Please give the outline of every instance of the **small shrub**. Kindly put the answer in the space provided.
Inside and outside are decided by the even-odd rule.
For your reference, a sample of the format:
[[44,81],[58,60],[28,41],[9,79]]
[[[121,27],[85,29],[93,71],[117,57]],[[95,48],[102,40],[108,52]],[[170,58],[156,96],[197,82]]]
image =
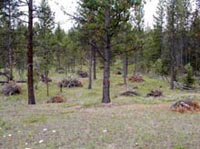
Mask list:
[[154,72],[158,75],[164,76],[168,74],[168,72],[167,67],[161,59],[156,59],[158,60],[154,63],[153,68]]
[[183,84],[186,88],[191,88],[192,86],[195,82],[195,80],[193,74],[192,66],[190,64],[186,64],[188,65],[185,65],[185,68],[186,72],[182,78],[180,79]]

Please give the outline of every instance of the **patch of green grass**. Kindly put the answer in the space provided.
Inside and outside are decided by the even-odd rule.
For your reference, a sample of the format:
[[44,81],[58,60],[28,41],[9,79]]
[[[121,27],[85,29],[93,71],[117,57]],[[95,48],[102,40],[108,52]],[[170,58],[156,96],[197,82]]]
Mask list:
[[11,127],[10,123],[5,121],[1,119],[0,120],[0,130],[1,134],[4,130],[7,131],[5,130],[10,130],[11,128]]
[[82,105],[82,107],[87,108],[96,106],[100,104],[102,102],[96,101],[89,101],[91,102],[87,102]]
[[25,123],[29,124],[34,123],[43,123],[47,122],[48,118],[47,117],[42,115],[43,116],[30,115],[32,116],[30,116],[27,118],[22,120],[24,124]]
[[61,111],[60,114],[71,114],[77,112],[73,110],[69,110],[71,111]]
[[176,146],[172,149],[187,149],[183,146],[179,145],[177,146]]

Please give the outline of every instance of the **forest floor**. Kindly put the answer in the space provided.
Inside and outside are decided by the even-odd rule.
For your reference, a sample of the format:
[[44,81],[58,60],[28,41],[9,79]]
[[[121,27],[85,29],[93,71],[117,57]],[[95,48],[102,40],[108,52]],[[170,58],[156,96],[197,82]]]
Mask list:
[[[39,90],[36,91],[37,105],[27,105],[26,97],[27,93],[25,92],[21,95],[16,95],[11,97],[1,96],[0,105],[0,148],[5,149],[69,149],[75,148],[88,149],[103,149],[119,149],[123,148],[128,149],[161,149],[165,148],[170,149],[198,149],[200,145],[200,129],[199,125],[200,117],[200,113],[196,112],[188,112],[184,113],[172,112],[170,109],[171,104],[181,99],[193,99],[200,101],[200,91],[182,91],[178,90],[170,91],[167,83],[157,79],[144,76],[146,81],[142,83],[129,83],[129,89],[137,86],[137,90],[140,96],[128,97],[120,96],[119,93],[128,90],[126,86],[121,85],[121,77],[117,76],[112,78],[111,94],[112,104],[101,104],[101,79],[94,82],[92,91],[87,89],[87,79],[82,79],[84,86],[83,88],[76,88],[64,89],[61,94],[53,81],[50,85],[51,96],[58,95],[62,96],[66,99],[66,103],[52,104],[47,104],[46,101],[49,97],[45,96],[45,85],[39,82]],[[146,94],[153,89],[161,89],[164,95],[158,98],[150,97],[146,97]],[[26,85],[24,85],[23,90],[26,90]]]

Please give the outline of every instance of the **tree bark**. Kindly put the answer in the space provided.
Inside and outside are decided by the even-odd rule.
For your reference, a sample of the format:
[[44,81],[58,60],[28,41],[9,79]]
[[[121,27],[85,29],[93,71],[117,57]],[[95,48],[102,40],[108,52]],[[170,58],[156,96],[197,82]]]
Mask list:
[[128,56],[126,50],[126,32],[124,32],[124,51],[125,49],[124,53],[123,66],[123,73],[124,85],[127,85],[127,81],[128,67]]
[[175,60],[176,62],[175,54],[175,25],[174,27],[175,19],[174,17],[176,16],[173,14],[175,14],[174,10],[175,0],[173,0],[172,9],[172,13],[170,17],[171,17],[170,27],[171,27],[169,40],[170,44],[169,42],[170,48],[169,46],[170,50],[170,89],[174,90],[172,89],[174,89],[175,73]]
[[[49,75],[48,70],[45,70],[45,77],[46,81],[45,79],[46,83],[45,81],[46,85],[46,91],[48,97],[49,95],[49,86],[48,73]],[[45,69],[46,69],[46,68],[45,67]]]
[[123,65],[123,72],[124,84],[127,85],[127,81],[128,67],[128,59],[127,52],[124,52],[124,56]]
[[89,33],[90,35],[90,40],[89,38],[90,42],[89,40],[90,45],[89,58],[89,64],[88,62],[89,66],[88,65],[89,73],[89,79],[88,77],[89,80],[88,89],[92,89],[92,64],[93,58],[92,54],[93,50],[93,46],[91,45],[92,41],[91,36],[91,32]]
[[29,10],[28,9],[29,13],[28,30],[28,38],[27,49],[28,47],[27,55],[27,59],[28,75],[28,104],[36,104],[35,100],[34,91],[33,73],[33,0],[29,0],[28,6]]
[[8,37],[8,52],[9,66],[10,71],[9,72],[9,80],[12,81],[13,79],[13,64],[12,60],[13,54],[11,46],[11,39],[12,41],[11,36],[11,4],[9,0],[9,7],[8,5],[9,9],[8,12],[9,10],[9,14],[8,29],[9,30]]
[[96,61],[97,63],[96,58],[96,49],[97,48],[93,47],[93,79],[96,80],[97,79],[96,74]]
[[133,75],[136,75],[138,70],[137,71],[138,67],[137,69],[138,61],[138,54],[139,56],[138,51],[136,51],[133,53],[134,61],[134,70]]
[[106,30],[105,39],[104,56],[105,60],[104,58],[104,64],[103,81],[103,96],[102,103],[110,103],[110,49],[111,51],[110,46],[111,38],[109,33],[110,19],[110,13],[109,9],[106,9],[105,12],[105,28]]

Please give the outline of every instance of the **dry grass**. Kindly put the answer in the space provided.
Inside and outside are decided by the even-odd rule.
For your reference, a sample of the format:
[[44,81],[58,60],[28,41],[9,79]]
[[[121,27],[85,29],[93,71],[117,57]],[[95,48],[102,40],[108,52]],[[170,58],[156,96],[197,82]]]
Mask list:
[[45,148],[53,149],[59,148],[63,149],[70,148],[129,148],[150,148],[154,149],[169,148],[173,148],[178,146],[182,146],[186,148],[198,148],[200,145],[199,139],[200,133],[199,123],[200,119],[199,113],[190,113],[184,114],[174,113],[169,110],[169,104],[144,105],[144,104],[121,105],[113,104],[105,105],[101,104],[95,107],[85,108],[79,106],[65,107],[68,104],[45,104],[33,106],[27,106],[22,109],[13,109],[1,111],[1,118],[0,122],[1,128],[1,137],[0,138],[1,148],[26,148],[41,149]]

